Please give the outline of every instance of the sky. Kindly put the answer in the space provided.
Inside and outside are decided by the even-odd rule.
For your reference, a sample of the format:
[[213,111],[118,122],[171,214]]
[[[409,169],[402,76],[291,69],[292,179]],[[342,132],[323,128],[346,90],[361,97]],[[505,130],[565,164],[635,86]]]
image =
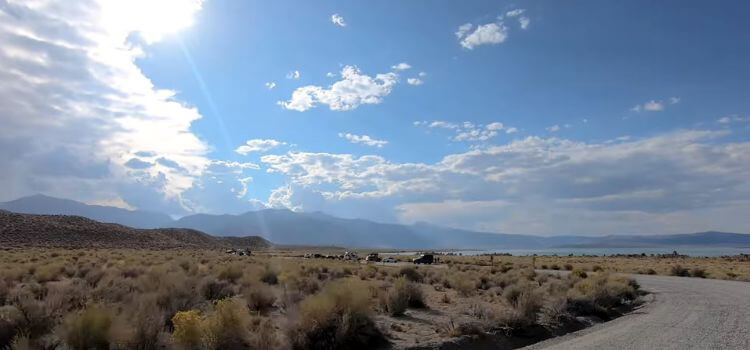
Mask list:
[[407,224],[420,222],[481,231],[551,235],[563,234],[678,233],[718,230],[750,233],[750,68],[750,21],[745,20],[750,7],[745,1],[428,1],[273,1],[183,0],[86,1],[0,0],[0,201],[39,193],[97,204],[163,212],[177,217],[198,213],[235,214],[269,207]]

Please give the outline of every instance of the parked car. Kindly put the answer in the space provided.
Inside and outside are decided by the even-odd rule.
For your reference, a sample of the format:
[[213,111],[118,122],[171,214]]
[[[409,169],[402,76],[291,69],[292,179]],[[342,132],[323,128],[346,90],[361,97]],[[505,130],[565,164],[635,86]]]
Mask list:
[[393,257],[387,257],[383,259],[384,264],[385,263],[396,263],[399,261]]
[[432,264],[434,261],[434,255],[432,254],[423,254],[419,256],[419,257],[412,260],[414,264]]
[[364,259],[368,262],[380,262],[381,260],[381,259],[378,254],[379,253],[371,253]]

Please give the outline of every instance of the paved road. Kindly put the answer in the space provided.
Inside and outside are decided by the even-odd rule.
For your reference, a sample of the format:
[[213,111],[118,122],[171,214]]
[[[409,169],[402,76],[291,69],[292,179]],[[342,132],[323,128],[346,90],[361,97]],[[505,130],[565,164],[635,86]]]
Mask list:
[[750,349],[750,283],[730,281],[677,277],[634,275],[643,288],[652,293],[653,300],[641,308],[626,316],[568,335],[532,345],[524,349],[530,350],[535,349],[555,350],[570,349],[626,349],[630,350],[673,349],[741,349],[745,350]]

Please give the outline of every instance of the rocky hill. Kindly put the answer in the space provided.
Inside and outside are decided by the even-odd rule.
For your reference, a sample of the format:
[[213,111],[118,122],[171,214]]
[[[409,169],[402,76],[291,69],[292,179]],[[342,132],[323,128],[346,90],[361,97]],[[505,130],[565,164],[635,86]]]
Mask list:
[[0,210],[0,246],[5,247],[32,246],[66,247],[75,248],[135,248],[139,249],[202,248],[238,247],[255,249],[271,247],[271,243],[260,237],[214,237],[193,229],[177,228],[139,229],[117,224],[103,223],[79,216],[57,215],[38,215],[14,213]]

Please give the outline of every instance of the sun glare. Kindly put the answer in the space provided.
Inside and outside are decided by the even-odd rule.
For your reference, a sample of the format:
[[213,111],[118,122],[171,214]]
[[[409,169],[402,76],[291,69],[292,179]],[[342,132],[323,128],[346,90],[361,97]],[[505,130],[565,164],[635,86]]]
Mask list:
[[145,42],[149,44],[160,41],[166,36],[177,32],[192,25],[194,21],[194,15],[201,9],[203,0],[134,0],[130,1],[108,0],[102,2],[102,20],[108,27],[117,31],[138,32]]

